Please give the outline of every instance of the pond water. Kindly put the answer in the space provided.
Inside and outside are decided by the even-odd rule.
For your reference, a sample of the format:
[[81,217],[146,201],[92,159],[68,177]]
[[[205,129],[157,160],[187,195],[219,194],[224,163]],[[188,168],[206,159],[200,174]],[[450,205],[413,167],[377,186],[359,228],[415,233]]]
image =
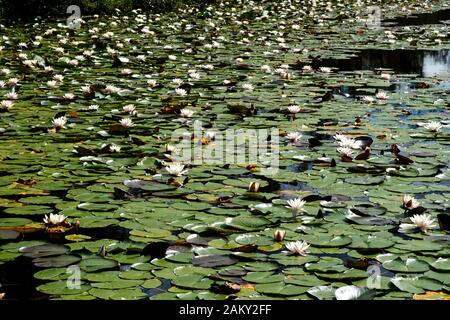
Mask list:
[[[418,12],[421,2],[383,4],[383,28],[369,28],[361,1],[345,1],[338,14],[323,3],[313,5],[315,10],[301,12],[302,1],[261,1],[258,6],[246,1],[203,8],[187,7],[165,15],[136,12],[84,18],[79,29],[69,29],[64,20],[41,21],[33,25],[14,25],[0,29],[0,256],[0,299],[84,300],[193,299],[217,300],[288,299],[345,299],[337,288],[348,287],[357,299],[449,299],[450,262],[449,227],[450,163],[450,45],[449,11],[442,0]],[[399,15],[412,9],[410,17]]]

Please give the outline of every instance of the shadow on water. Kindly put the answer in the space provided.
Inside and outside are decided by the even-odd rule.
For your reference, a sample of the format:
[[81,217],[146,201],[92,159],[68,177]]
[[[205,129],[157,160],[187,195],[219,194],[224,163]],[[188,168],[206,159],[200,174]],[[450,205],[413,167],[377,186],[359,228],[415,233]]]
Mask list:
[[421,25],[440,24],[444,21],[450,20],[450,9],[444,9],[435,12],[427,13],[422,13],[414,15],[394,18],[392,19],[387,19],[382,21],[383,26],[388,26],[393,25],[398,26]]
[[391,69],[398,73],[409,74],[417,74],[423,77],[429,77],[446,73],[450,73],[450,49],[446,49],[433,51],[429,50],[399,49],[394,50],[380,49],[366,49],[356,53],[356,56],[346,59],[339,59],[331,58],[322,60],[322,64],[326,66],[337,67],[341,71],[370,70],[378,68],[384,68]]

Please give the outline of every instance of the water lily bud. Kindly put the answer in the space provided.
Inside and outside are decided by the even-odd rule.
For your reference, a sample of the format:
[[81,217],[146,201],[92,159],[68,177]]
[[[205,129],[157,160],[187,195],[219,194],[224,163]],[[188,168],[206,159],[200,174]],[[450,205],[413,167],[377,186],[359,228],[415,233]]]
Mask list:
[[280,230],[279,229],[275,230],[274,234],[274,238],[276,242],[280,242],[283,241],[286,232],[284,230]]
[[253,192],[258,192],[260,187],[260,184],[257,182],[254,181],[249,184],[248,191]]

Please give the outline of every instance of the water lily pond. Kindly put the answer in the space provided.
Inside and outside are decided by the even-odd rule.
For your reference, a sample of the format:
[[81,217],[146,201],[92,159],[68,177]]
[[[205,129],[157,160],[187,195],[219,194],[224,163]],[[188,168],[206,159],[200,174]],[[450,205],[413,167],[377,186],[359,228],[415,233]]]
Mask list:
[[[450,299],[450,116],[450,10],[448,1],[354,1],[327,2],[303,0],[283,1],[239,1],[185,8],[169,13],[118,12],[111,16],[82,16],[77,29],[63,19],[0,27],[0,299],[85,300],[149,300],[372,299]],[[208,158],[203,151],[221,144],[226,131],[233,132],[241,147]],[[182,140],[191,143],[192,157],[182,161],[177,157]],[[380,5],[377,26],[367,7]],[[270,132],[254,141],[248,132]],[[251,153],[262,146],[266,147],[254,162]],[[244,162],[228,158],[244,150]]]

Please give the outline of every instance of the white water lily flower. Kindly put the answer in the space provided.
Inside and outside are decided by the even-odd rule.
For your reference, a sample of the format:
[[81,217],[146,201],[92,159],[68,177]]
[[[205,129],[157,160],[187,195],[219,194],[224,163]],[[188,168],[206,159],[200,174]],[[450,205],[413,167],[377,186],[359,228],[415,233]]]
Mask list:
[[189,77],[195,80],[199,80],[201,78],[200,74],[196,72],[191,72],[193,73],[189,73]]
[[183,80],[179,78],[174,78],[173,80],[172,78],[172,83],[173,83],[179,86],[180,85],[183,83]]
[[440,132],[443,126],[440,122],[435,121],[431,121],[431,122],[424,124],[424,128],[429,131],[432,132]]
[[165,169],[170,175],[177,176],[181,176],[189,171],[187,170],[183,170],[185,166],[181,164],[171,164],[173,165],[166,166]]
[[348,148],[357,149],[358,144],[357,143],[355,139],[346,137],[340,137],[340,139],[338,140],[336,140],[338,144],[341,148]]
[[327,67],[321,67],[319,68],[320,72],[326,73],[330,73],[331,72],[331,68]]
[[254,90],[254,86],[251,84],[243,84],[242,87],[245,91],[252,91]]
[[284,206],[289,209],[293,212],[296,213],[300,213],[298,212],[303,211],[303,208],[306,203],[306,202],[299,198],[295,198],[287,201],[288,206]]
[[119,122],[122,126],[127,128],[135,126],[134,125],[134,124],[132,120],[133,119],[128,118],[124,118],[119,121]]
[[10,100],[14,100],[18,99],[18,94],[14,92],[7,92],[9,93],[5,94],[5,97]]
[[50,213],[48,217],[46,214],[43,220],[46,225],[58,225],[64,223],[67,218],[66,216],[59,214],[54,214]]
[[260,188],[260,183],[256,182],[257,181],[253,181],[249,183],[248,190],[250,192],[258,192]]
[[383,91],[381,91],[376,94],[376,98],[380,100],[387,100],[389,97],[387,93]]
[[130,104],[123,106],[123,112],[127,113],[132,114],[132,115],[136,113],[136,107],[134,105]]
[[417,208],[420,204],[420,202],[418,201],[413,197],[409,195],[403,195],[402,198],[403,207],[409,210],[411,210]]
[[180,113],[183,118],[191,118],[195,112],[192,110],[185,108],[180,110]]
[[127,68],[126,69],[122,69],[120,73],[122,75],[127,76],[125,75],[130,75],[132,72],[132,70]]
[[302,109],[297,105],[291,105],[287,107],[288,111],[293,114],[299,113],[298,112]]
[[147,82],[147,84],[149,87],[153,87],[157,86],[157,81],[153,79],[149,79]]
[[405,231],[416,229],[420,230],[420,231],[425,233],[430,229],[434,229],[438,227],[435,223],[435,219],[433,219],[430,215],[426,214],[421,214],[423,215],[413,215],[413,217],[410,217],[411,223],[400,224],[400,230]]
[[297,132],[291,132],[293,133],[289,133],[286,135],[286,139],[293,143],[295,143],[299,141],[301,139],[302,135],[301,133]]
[[307,254],[306,250],[311,246],[306,242],[304,241],[294,241],[296,242],[291,242],[286,244],[285,247],[292,253],[297,255],[306,256]]
[[49,80],[51,81],[47,81],[47,86],[51,88],[53,88],[57,86],[57,82],[53,80]]
[[121,148],[120,146],[113,144],[112,143],[109,147],[110,151],[113,152],[120,152]]
[[261,71],[266,73],[270,73],[271,71],[271,67],[268,65],[262,65],[261,67]]
[[338,141],[340,141],[348,137],[345,136],[345,135],[337,133],[337,134],[333,136],[334,139]]
[[7,110],[11,109],[14,105],[14,102],[9,100],[2,100],[0,103],[0,109]]
[[313,68],[311,66],[307,65],[305,65],[304,67],[303,65],[302,71],[306,73],[310,73],[313,72]]
[[380,77],[381,79],[389,81],[391,79],[391,75],[389,74],[384,73],[380,75]]
[[52,120],[52,123],[55,128],[64,128],[64,126],[67,122],[67,118],[65,116],[61,116],[63,117],[56,118]]
[[185,96],[187,95],[187,91],[186,90],[181,88],[179,88],[175,89],[175,91],[176,95],[181,96]]
[[7,83],[11,86],[17,85],[19,81],[17,78],[10,78]]
[[347,147],[339,147],[341,148],[337,148],[337,152],[342,156],[352,157],[353,153],[353,150],[351,148]]
[[53,76],[53,79],[54,81],[63,82],[64,78],[64,76],[60,74],[57,74]]
[[366,290],[361,287],[351,285],[342,287],[336,289],[335,294],[336,299],[339,300],[355,300],[362,296],[365,292],[365,291]]
[[68,93],[64,94],[63,98],[66,100],[71,100],[75,99],[75,95],[71,93]]
[[95,105],[90,105],[88,108],[88,110],[93,110],[94,111],[99,109],[99,105],[97,105],[93,104]]
[[375,98],[371,96],[364,96],[362,99],[362,101],[367,103],[371,103],[375,102]]
[[121,91],[123,90],[118,87],[112,85],[108,85],[104,90],[108,93],[117,93]]
[[88,85],[84,86],[83,87],[82,85],[81,90],[84,94],[88,94],[91,93],[91,87]]
[[285,236],[286,232],[287,231],[277,229],[277,230],[274,231],[274,240],[278,242],[284,241],[283,240]]

